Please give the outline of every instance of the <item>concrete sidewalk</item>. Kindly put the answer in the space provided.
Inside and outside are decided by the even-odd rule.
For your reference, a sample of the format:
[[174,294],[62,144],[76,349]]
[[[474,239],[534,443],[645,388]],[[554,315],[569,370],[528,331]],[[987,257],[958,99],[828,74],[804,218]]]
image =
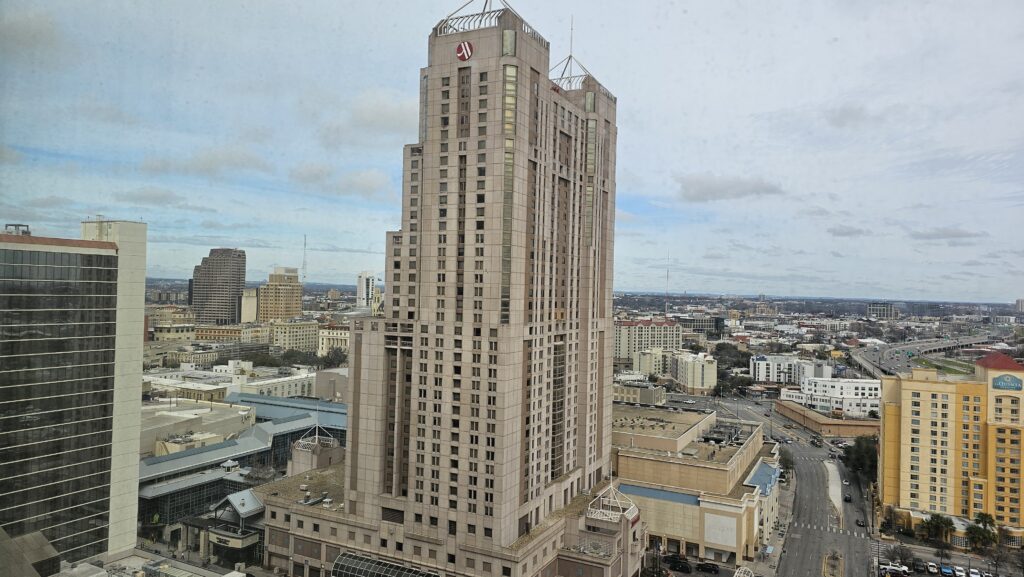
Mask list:
[[828,460],[824,464],[828,474],[828,492],[829,498],[833,506],[833,510],[838,517],[840,527],[842,525],[843,509],[843,487],[839,469],[834,461]]
[[779,498],[779,527],[772,530],[768,540],[768,546],[773,548],[772,553],[766,556],[764,547],[758,554],[758,560],[751,562],[747,562],[740,565],[750,569],[754,575],[766,577],[775,576],[785,544],[792,518],[797,482],[795,471],[790,471],[788,483],[784,485],[780,484],[776,486],[781,492]]

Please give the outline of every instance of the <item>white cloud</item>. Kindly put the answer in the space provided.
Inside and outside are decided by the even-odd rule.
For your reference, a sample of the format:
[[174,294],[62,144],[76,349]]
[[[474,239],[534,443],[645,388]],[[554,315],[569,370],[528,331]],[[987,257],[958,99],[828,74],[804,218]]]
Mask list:
[[141,166],[144,171],[156,174],[179,174],[214,178],[223,176],[228,173],[243,172],[252,172],[269,174],[274,171],[267,161],[246,148],[234,146],[227,146],[197,151],[185,158],[152,157],[145,160]]
[[784,191],[777,185],[758,178],[731,177],[705,174],[701,175],[677,176],[676,181],[679,186],[678,195],[684,201],[697,203],[784,195]]

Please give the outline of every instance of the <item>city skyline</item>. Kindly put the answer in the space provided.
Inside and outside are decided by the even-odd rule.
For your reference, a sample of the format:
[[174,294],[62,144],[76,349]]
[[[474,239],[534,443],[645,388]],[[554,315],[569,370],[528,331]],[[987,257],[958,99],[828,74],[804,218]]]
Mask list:
[[[920,13],[908,7],[820,5],[810,12],[792,3],[772,8],[726,4],[675,8],[607,5],[598,10],[571,3],[552,13],[524,0],[514,5],[549,34],[553,56],[568,52],[569,16],[574,15],[574,52],[584,62],[608,63],[602,76],[624,101],[615,290],[662,292],[669,267],[672,292],[804,294],[884,299],[1012,302],[1024,272],[1024,251],[1013,244],[1014,217],[1024,202],[1019,186],[1024,137],[1015,119],[1023,114],[1021,7],[996,3],[988,10],[939,3]],[[29,223],[39,235],[68,236],[83,217],[98,214],[151,222],[150,277],[184,278],[210,247],[238,247],[252,255],[249,278],[301,262],[302,234],[309,234],[309,281],[349,284],[361,270],[381,271],[384,253],[381,232],[397,226],[401,160],[395,148],[415,139],[418,86],[400,72],[408,61],[422,65],[422,23],[457,7],[444,1],[416,5],[387,20],[370,5],[339,10],[309,3],[301,12],[266,3],[239,18],[232,6],[198,6],[165,14],[159,5],[88,10],[72,4],[37,7],[5,1],[0,72],[8,80],[0,99],[6,121],[0,142],[0,211],[6,220]],[[285,42],[293,30],[302,30],[302,42]],[[273,223],[260,221],[268,207],[275,207]]]

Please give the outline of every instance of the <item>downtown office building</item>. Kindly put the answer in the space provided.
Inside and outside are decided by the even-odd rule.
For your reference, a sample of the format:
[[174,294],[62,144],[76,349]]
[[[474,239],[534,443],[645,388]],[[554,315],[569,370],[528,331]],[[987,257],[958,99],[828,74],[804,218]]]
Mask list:
[[113,559],[129,554],[136,545],[136,528],[146,250],[146,224],[133,222],[83,221],[80,239],[32,237],[25,228],[16,228],[16,234],[0,234],[0,527],[13,538],[41,532],[64,561],[73,562],[88,558]]
[[363,575],[637,575],[646,535],[638,510],[610,481],[613,329],[611,307],[615,198],[616,98],[586,72],[549,79],[549,43],[506,4],[502,9],[447,17],[429,35],[428,65],[420,71],[420,140],[405,147],[401,230],[387,233],[384,318],[354,319],[350,341],[349,421],[346,463],[337,480],[343,487],[330,508],[298,506],[293,496],[269,497],[267,564],[304,577]]
[[193,276],[189,283],[189,303],[193,308],[197,325],[227,325],[236,324],[241,321],[242,305],[242,294],[245,287],[246,257],[244,250],[227,248],[216,248],[210,250],[209,256],[203,258],[200,264],[195,266]]

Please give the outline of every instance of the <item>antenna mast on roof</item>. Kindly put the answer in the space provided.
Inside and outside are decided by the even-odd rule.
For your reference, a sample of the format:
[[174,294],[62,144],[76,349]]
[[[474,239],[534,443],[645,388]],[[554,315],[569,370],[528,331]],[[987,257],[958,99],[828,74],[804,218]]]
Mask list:
[[670,252],[666,257],[666,273],[665,296],[665,305],[664,303],[665,310],[664,314],[667,320],[669,304],[669,283],[670,261]]
[[305,284],[307,279],[307,236],[308,235],[304,234],[303,241],[303,249],[302,272],[302,283]]

